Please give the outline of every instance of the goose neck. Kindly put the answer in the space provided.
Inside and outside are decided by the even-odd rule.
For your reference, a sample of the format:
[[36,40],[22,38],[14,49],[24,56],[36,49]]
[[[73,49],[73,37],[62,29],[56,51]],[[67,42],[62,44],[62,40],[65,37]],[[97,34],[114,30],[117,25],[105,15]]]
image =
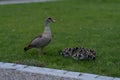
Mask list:
[[47,21],[45,21],[45,27],[49,27],[49,22]]
[[45,27],[44,32],[47,33],[51,34],[51,31],[49,26],[49,22],[47,20],[45,23]]

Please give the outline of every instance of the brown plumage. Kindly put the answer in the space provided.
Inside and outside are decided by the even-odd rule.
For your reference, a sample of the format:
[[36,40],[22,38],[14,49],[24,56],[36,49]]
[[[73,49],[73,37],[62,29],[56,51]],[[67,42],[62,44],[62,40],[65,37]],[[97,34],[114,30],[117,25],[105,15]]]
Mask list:
[[40,35],[37,36],[28,43],[28,44],[24,49],[24,51],[26,51],[32,48],[38,48],[40,54],[41,53],[42,53],[43,48],[49,44],[52,38],[51,33],[51,29],[50,31],[49,24],[50,22],[54,22],[55,21],[51,18],[47,18],[45,21],[45,27],[44,32]]
[[73,48],[66,48],[61,51],[60,52],[61,55],[65,57],[71,57],[76,60],[95,60],[96,56],[96,52],[93,50],[79,47],[75,47]]

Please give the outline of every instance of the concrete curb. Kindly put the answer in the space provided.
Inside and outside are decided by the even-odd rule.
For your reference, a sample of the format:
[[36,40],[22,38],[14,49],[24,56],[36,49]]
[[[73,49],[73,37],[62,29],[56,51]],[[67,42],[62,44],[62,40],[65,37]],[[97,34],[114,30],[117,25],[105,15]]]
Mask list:
[[19,4],[26,3],[32,3],[39,2],[43,2],[54,1],[52,0],[12,0],[10,1],[0,1],[0,5],[15,4]]
[[105,76],[101,76],[93,74],[84,73],[78,72],[74,72],[62,70],[53,69],[45,68],[31,66],[23,65],[12,63],[6,63],[0,62],[0,80],[120,80],[120,78],[111,77]]

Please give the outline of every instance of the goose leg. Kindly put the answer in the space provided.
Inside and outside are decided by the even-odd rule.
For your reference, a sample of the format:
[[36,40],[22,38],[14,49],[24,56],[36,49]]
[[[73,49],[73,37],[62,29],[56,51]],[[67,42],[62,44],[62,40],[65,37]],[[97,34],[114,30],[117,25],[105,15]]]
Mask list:
[[43,52],[42,53],[42,48],[40,48],[39,47],[38,52],[40,56]]

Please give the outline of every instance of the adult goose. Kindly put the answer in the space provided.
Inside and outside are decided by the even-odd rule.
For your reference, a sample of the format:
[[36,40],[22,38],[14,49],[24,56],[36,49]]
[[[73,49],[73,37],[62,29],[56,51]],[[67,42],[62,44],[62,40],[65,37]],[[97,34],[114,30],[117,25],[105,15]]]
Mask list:
[[49,44],[52,38],[51,33],[51,31],[49,25],[50,22],[52,22],[56,21],[51,18],[47,18],[45,21],[45,26],[44,30],[42,34],[37,36],[30,41],[24,49],[24,51],[26,51],[32,48],[38,48],[39,54],[42,54],[43,52],[43,48]]

